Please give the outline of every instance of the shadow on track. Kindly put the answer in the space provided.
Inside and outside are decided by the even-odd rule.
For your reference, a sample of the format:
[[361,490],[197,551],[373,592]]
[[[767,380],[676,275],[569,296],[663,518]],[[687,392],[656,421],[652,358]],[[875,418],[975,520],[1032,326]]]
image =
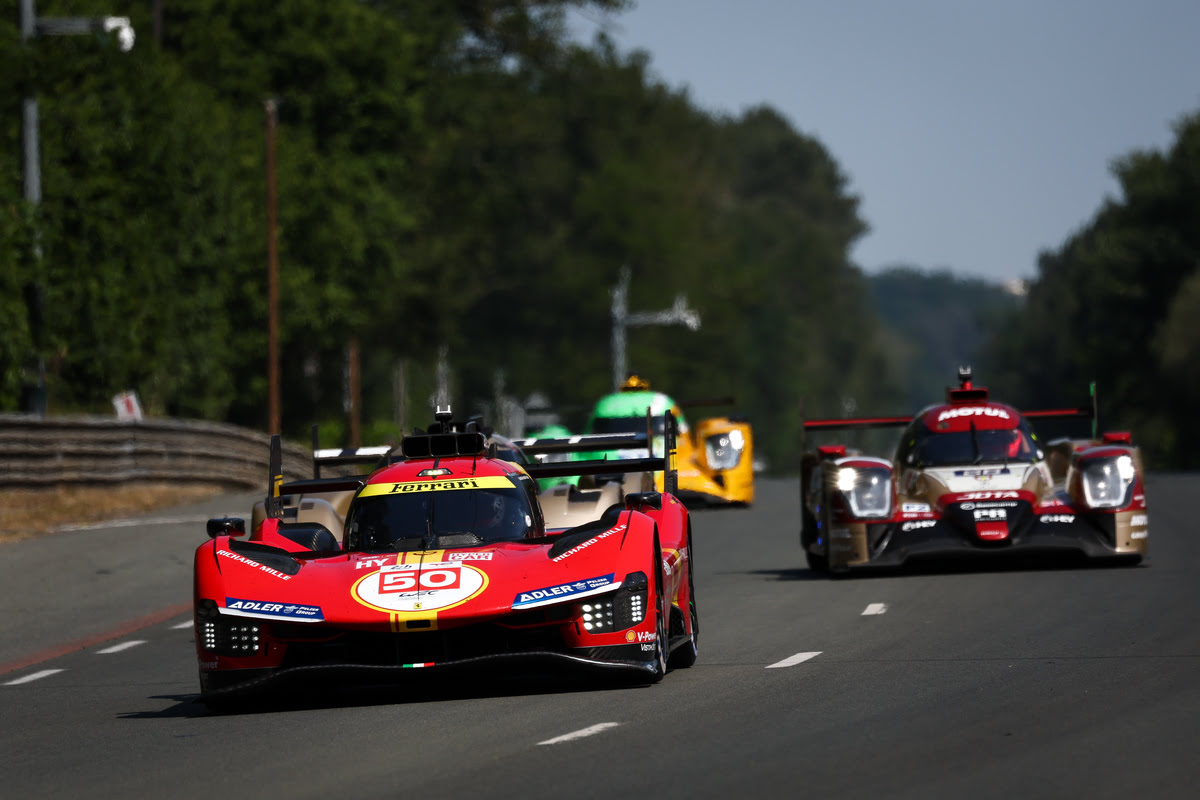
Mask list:
[[953,557],[913,559],[901,566],[872,566],[856,568],[847,573],[833,575],[802,567],[752,570],[740,573],[725,573],[764,576],[780,581],[802,581],[855,580],[904,576],[929,576],[986,573],[1038,572],[1149,568],[1149,564],[1116,559],[1090,560],[1084,556],[1073,554],[1051,555],[1004,555],[992,554],[987,557],[969,558]]
[[645,688],[645,684],[627,676],[565,669],[561,672],[509,673],[494,670],[487,673],[447,667],[444,672],[417,674],[410,680],[391,683],[340,681],[327,677],[322,678],[281,676],[267,687],[253,692],[231,694],[214,709],[201,702],[198,694],[149,696],[150,701],[170,700],[176,703],[160,711],[133,712],[119,715],[119,719],[153,719],[213,717],[391,705],[408,705],[488,698],[532,696]]

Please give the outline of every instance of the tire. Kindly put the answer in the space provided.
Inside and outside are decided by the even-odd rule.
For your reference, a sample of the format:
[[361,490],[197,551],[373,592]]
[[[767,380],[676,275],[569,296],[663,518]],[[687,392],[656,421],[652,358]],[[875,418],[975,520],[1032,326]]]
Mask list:
[[661,566],[657,580],[655,604],[656,624],[656,635],[654,668],[648,680],[649,683],[657,683],[662,680],[668,669],[668,630],[664,594],[662,589]]
[[653,544],[654,586],[654,607],[656,635],[654,657],[652,664],[652,671],[644,677],[645,683],[651,684],[660,682],[668,671],[669,650],[667,604],[665,600],[663,569],[660,545],[656,529]]
[[688,554],[688,606],[689,626],[690,630],[687,642],[672,650],[668,662],[669,668],[688,668],[695,664],[698,654],[699,625],[694,586],[694,565],[692,537],[689,525],[689,530],[687,542]]
[[825,557],[817,555],[808,550],[805,550],[806,561],[809,569],[816,573],[824,575],[829,574],[829,570],[828,563]]

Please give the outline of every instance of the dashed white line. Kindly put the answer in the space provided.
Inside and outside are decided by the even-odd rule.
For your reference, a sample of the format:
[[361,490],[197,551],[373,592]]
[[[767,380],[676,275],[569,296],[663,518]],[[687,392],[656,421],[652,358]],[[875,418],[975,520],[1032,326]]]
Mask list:
[[194,622],[190,620],[185,622],[184,622],[171,626],[171,630],[178,630],[186,628],[190,628],[194,626]]
[[120,652],[138,645],[146,643],[146,640],[131,640],[119,643],[98,651],[96,652],[99,654],[111,654]]
[[24,676],[20,678],[8,681],[0,685],[7,686],[12,686],[31,682],[65,671],[62,669],[48,669]]
[[605,722],[593,725],[586,728],[549,739],[538,743],[538,745],[551,745],[583,738],[594,735],[617,726],[621,723],[613,722]]
[[769,669],[790,667],[811,659],[821,654],[822,651],[806,652],[798,653],[773,664],[769,665],[765,668]]
[[870,603],[866,608],[861,615],[881,615],[886,613],[888,606],[883,603]]

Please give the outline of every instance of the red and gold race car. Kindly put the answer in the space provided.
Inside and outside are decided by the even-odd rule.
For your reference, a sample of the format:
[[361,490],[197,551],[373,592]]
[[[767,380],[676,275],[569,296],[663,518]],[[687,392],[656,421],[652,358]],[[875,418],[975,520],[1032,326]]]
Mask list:
[[896,566],[923,558],[996,558],[1008,554],[1073,554],[1136,565],[1147,553],[1149,526],[1141,457],[1128,432],[1107,433],[1084,440],[1062,439],[1042,442],[1029,420],[1096,416],[1094,386],[1092,408],[1020,412],[1011,406],[990,401],[987,388],[972,385],[970,368],[962,368],[958,388],[948,388],[946,402],[931,406],[910,417],[805,420],[805,432],[888,427],[904,427],[892,458],[887,459],[855,453],[842,444],[827,444],[803,455],[801,484],[802,512],[801,544],[811,569],[838,573],[869,566]]
[[[284,675],[338,671],[378,681],[414,668],[431,669],[495,662],[564,663],[629,673],[635,680],[655,682],[671,667],[690,667],[697,657],[698,627],[691,567],[691,528],[687,510],[672,493],[674,476],[669,458],[631,460],[620,467],[635,470],[669,470],[666,491],[631,494],[587,524],[558,531],[547,529],[535,487],[536,469],[613,472],[613,462],[524,465],[498,457],[474,423],[455,424],[447,410],[427,433],[404,438],[401,459],[360,478],[323,478],[282,484],[277,438],[272,451],[272,485],[265,518],[246,538],[242,519],[215,519],[208,522],[211,539],[195,551],[195,629],[202,701],[215,706]],[[342,531],[335,533],[320,523],[287,521],[281,497],[345,491],[354,488]],[[673,420],[667,419],[668,452],[673,452]]]

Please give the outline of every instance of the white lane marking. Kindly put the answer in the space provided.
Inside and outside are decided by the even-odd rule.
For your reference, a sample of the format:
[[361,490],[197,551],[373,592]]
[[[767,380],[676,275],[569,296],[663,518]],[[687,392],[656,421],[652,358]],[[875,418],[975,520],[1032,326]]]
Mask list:
[[120,652],[138,645],[146,643],[146,640],[128,640],[98,651],[98,654],[111,654]]
[[187,628],[190,628],[194,626],[194,622],[189,620],[189,621],[184,622],[171,626],[171,630],[179,630]]
[[866,608],[861,615],[881,615],[886,613],[888,606],[883,603],[870,603]]
[[605,722],[596,724],[580,730],[549,739],[538,743],[538,745],[550,745],[587,737],[594,735],[610,728],[616,727],[621,723],[613,722]]
[[768,669],[790,667],[811,659],[821,654],[822,651],[806,652],[798,653],[766,667]]
[[7,686],[12,686],[31,682],[65,671],[62,669],[48,669],[24,676],[20,678],[8,681],[0,685]]

